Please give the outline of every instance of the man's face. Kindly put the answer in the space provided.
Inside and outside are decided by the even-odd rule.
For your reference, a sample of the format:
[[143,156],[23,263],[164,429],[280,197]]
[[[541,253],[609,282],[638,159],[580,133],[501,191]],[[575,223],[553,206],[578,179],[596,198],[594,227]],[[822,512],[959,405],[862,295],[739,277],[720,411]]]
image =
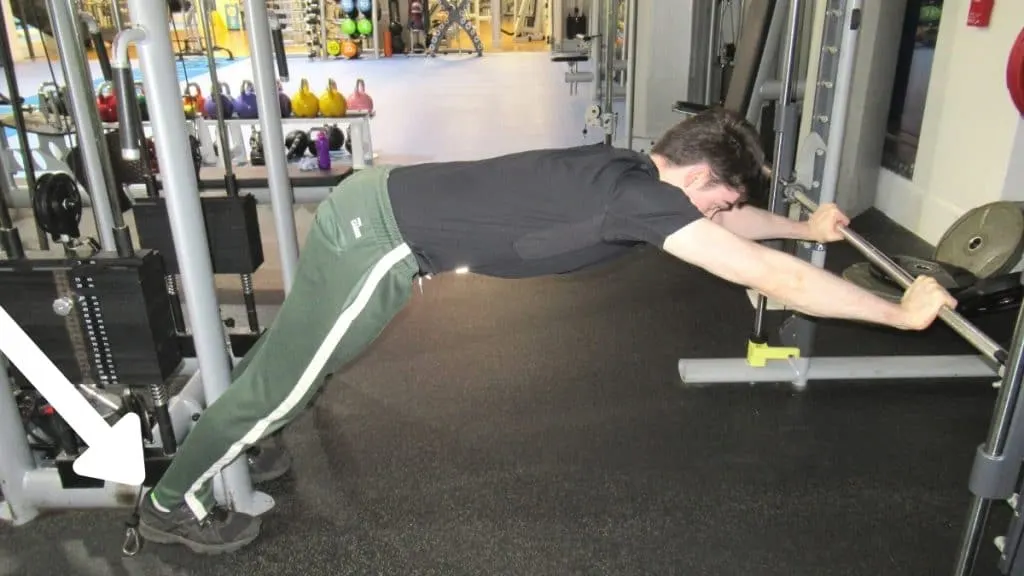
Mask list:
[[713,184],[697,188],[693,187],[689,190],[684,189],[693,204],[709,219],[713,218],[717,213],[730,210],[740,202],[741,194],[733,188],[719,184]]

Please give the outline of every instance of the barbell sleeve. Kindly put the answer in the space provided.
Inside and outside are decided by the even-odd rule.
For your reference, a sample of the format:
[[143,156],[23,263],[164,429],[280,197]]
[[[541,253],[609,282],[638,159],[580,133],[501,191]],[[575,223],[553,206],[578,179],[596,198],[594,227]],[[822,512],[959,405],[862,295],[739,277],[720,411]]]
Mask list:
[[[939,317],[952,329],[986,357],[1002,368],[1005,364],[1008,356],[1006,350],[975,326],[954,310],[945,306],[940,309]],[[858,234],[845,226],[840,226],[839,231],[847,242],[865,257],[870,263],[883,271],[904,289],[908,289],[915,279],[881,251]],[[809,212],[815,212],[818,208],[817,204],[800,191],[792,189],[787,190],[787,195]]]

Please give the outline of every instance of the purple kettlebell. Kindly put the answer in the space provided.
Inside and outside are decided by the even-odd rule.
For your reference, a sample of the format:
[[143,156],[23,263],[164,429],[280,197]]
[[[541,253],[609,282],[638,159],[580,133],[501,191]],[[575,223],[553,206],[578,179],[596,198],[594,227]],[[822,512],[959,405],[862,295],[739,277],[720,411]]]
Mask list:
[[292,113],[292,106],[290,97],[284,93],[282,84],[279,80],[277,83],[281,117],[286,118],[290,117]]
[[254,84],[248,80],[244,80],[240,87],[240,93],[235,103],[235,111],[240,118],[253,119],[258,117],[258,107]]
[[[223,109],[224,119],[232,118],[234,114],[234,103],[230,95],[230,89],[226,83],[220,83],[221,90],[218,91],[211,87],[211,94],[217,93],[217,97],[220,101]],[[217,106],[215,98],[212,96],[205,100],[203,113],[206,118],[213,119],[217,119]]]

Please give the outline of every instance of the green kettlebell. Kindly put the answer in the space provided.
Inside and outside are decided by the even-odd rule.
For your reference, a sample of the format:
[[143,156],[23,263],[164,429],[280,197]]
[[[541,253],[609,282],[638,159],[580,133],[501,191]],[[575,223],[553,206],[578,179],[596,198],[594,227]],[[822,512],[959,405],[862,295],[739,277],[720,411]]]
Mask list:
[[356,33],[357,29],[357,25],[354,20],[346,16],[346,17],[341,20],[340,26],[342,35],[351,36]]

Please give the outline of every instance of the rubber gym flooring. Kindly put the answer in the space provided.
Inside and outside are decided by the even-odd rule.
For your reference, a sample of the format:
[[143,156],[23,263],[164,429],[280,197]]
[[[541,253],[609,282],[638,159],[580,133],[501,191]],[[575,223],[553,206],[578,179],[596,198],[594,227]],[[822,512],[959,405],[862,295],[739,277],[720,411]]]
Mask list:
[[[986,382],[822,383],[799,395],[785,388],[740,385],[696,390],[680,388],[675,364],[680,357],[734,357],[742,353],[752,311],[742,291],[648,249],[599,269],[568,276],[511,282],[458,274],[434,278],[362,359],[332,379],[319,401],[283,435],[296,460],[289,475],[262,488],[277,499],[258,542],[234,556],[196,557],[177,547],[148,546],[135,558],[120,557],[124,512],[72,512],[48,515],[20,528],[0,527],[0,573],[13,575],[164,576],[220,574],[273,575],[463,574],[914,575],[949,573],[968,501],[967,478],[975,446],[983,439],[995,394]],[[918,336],[826,322],[820,333],[820,354],[962,353],[968,350],[942,327]],[[871,213],[854,225],[888,251],[922,255],[927,248],[906,238],[883,219]],[[1001,316],[980,323],[1004,342],[1014,318]],[[855,260],[848,249],[832,249],[829,265],[837,270]],[[987,544],[978,574],[993,574],[994,549]],[[996,532],[1007,525],[1002,506],[991,523]]]

